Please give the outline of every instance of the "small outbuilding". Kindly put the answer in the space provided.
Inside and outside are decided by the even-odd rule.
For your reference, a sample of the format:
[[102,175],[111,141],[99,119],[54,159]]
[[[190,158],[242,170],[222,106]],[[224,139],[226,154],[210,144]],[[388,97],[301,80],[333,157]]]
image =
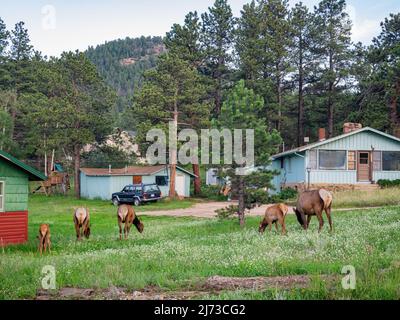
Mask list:
[[369,190],[378,188],[377,182],[382,179],[394,180],[400,178],[400,139],[396,137],[369,127],[362,128],[361,124],[345,123],[343,130],[343,134],[329,139],[325,139],[325,130],[321,129],[319,133],[319,141],[295,149],[289,150],[273,156],[271,168],[280,173],[272,181],[277,193],[283,188],[289,187],[301,189],[322,187],[333,190],[347,190],[362,189]]
[[28,205],[29,181],[38,181],[47,180],[46,176],[35,169],[29,166],[3,151],[0,150],[0,246],[11,244],[25,243],[28,239]]
[[[121,169],[85,168],[80,168],[80,191],[81,197],[89,199],[94,199],[111,200],[112,193],[121,191],[126,185],[133,184],[157,184],[161,191],[163,197],[169,195],[169,189],[170,171],[168,166],[164,165],[157,165],[153,166],[129,166]],[[176,180],[176,191],[179,196],[186,197],[190,197],[190,190],[191,180],[197,176],[181,167],[177,167]]]

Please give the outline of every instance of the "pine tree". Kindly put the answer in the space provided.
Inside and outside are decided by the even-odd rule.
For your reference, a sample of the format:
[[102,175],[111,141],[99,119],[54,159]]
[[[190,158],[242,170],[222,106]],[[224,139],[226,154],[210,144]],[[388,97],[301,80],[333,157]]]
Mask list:
[[316,40],[313,50],[318,67],[315,73],[319,80],[318,89],[322,93],[323,101],[322,103],[327,106],[327,118],[328,136],[331,138],[334,134],[335,107],[339,99],[339,94],[345,87],[348,79],[351,62],[351,22],[348,15],[345,10],[346,6],[345,0],[322,0],[315,9],[314,24]]
[[223,92],[229,86],[230,70],[229,65],[232,61],[231,49],[233,45],[235,22],[231,8],[226,0],[216,0],[213,6],[209,8],[207,12],[201,15],[202,23],[201,42],[204,46],[206,56],[205,67],[205,74],[209,76],[212,80],[211,89],[211,95],[214,101],[214,107],[213,116],[218,117],[220,113],[223,99]]
[[58,105],[53,114],[54,118],[53,123],[57,123],[56,139],[68,150],[74,155],[75,189],[75,194],[78,199],[80,196],[80,174],[81,152],[82,148],[85,144],[103,141],[112,131],[112,123],[111,110],[116,98],[113,92],[104,83],[93,64],[89,61],[83,53],[78,52],[72,52],[62,53],[61,58],[56,61],[56,67],[58,72],[62,76],[58,85],[59,96]]
[[[6,28],[6,26],[3,20],[0,17],[0,58],[1,60],[5,56],[9,41],[8,42],[9,37],[9,33]],[[2,62],[0,59],[0,64]]]
[[[275,130],[269,130],[266,124],[266,119],[257,116],[264,107],[264,102],[262,97],[254,93],[254,91],[245,87],[245,82],[241,80],[232,88],[223,104],[220,117],[214,122],[214,126],[219,129],[226,128],[232,131],[235,129],[254,129],[254,160],[255,169],[251,174],[245,175],[236,175],[238,167],[244,169],[243,165],[233,164],[224,164],[222,167],[226,175],[230,179],[233,196],[238,198],[239,203],[237,210],[239,217],[239,222],[242,227],[245,223],[245,210],[249,209],[258,204],[266,203],[268,196],[266,189],[271,187],[271,180],[274,174],[266,168],[270,162],[270,155],[274,154],[281,141],[279,133]],[[246,138],[243,134],[242,146],[246,147]],[[240,142],[235,141],[235,146]]]
[[[204,97],[206,93],[205,87],[200,76],[195,68],[185,61],[173,54],[169,53],[162,56],[158,60],[156,68],[145,73],[145,81],[142,89],[136,97],[134,106],[130,114],[135,117],[138,124],[136,128],[137,132],[136,140],[139,144],[142,152],[146,151],[149,145],[146,141],[146,135],[149,130],[155,128],[159,128],[168,133],[168,125],[170,121],[174,122],[177,128],[178,132],[183,128],[193,128],[193,123],[202,128],[207,125],[209,113],[209,106],[204,103]],[[169,197],[176,198],[175,187],[176,163],[176,152],[171,152],[170,165],[170,186]]]
[[295,5],[290,14],[291,34],[293,38],[292,46],[290,52],[292,63],[296,67],[297,71],[294,73],[293,80],[298,91],[297,108],[297,146],[300,146],[304,144],[305,106],[304,98],[305,94],[305,86],[310,83],[311,71],[313,64],[313,56],[311,52],[313,41],[312,16],[309,12],[308,8],[300,2]]
[[372,76],[372,84],[376,87],[380,87],[384,92],[383,96],[388,108],[388,112],[387,112],[392,132],[399,136],[400,132],[400,118],[398,110],[400,103],[400,13],[396,14],[392,14],[381,23],[382,30],[379,36],[373,39],[373,46],[371,49],[370,61],[375,67]]
[[[186,15],[184,25],[174,24],[170,32],[168,32],[164,42],[169,53],[189,63],[191,67],[195,68],[201,73],[204,68],[204,59],[205,55],[200,40],[201,24],[197,12],[191,12]],[[198,196],[201,192],[201,187],[200,164],[192,164],[193,172],[196,176],[194,180],[194,194]],[[199,123],[191,121],[191,127],[200,130]],[[206,80],[204,76],[201,77],[202,82],[206,85]]]

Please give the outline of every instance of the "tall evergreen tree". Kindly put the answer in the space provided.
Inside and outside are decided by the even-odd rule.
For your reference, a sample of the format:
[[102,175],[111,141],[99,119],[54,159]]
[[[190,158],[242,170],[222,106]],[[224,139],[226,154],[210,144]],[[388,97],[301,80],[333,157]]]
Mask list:
[[349,73],[351,61],[351,22],[348,15],[345,10],[346,6],[345,0],[322,0],[315,9],[314,25],[316,43],[313,50],[318,67],[316,71],[316,75],[319,79],[318,89],[322,93],[323,103],[327,109],[327,117],[328,137],[334,136],[335,112],[335,107],[338,102],[340,92],[345,88]]
[[310,71],[313,65],[313,56],[311,52],[313,38],[312,25],[312,16],[309,12],[308,8],[300,2],[295,5],[290,14],[291,32],[292,37],[293,40],[290,54],[292,62],[296,69],[293,78],[295,85],[298,91],[297,106],[297,146],[300,146],[304,144],[304,138],[305,134],[304,130],[305,120],[305,88],[310,81]]
[[[209,115],[209,106],[204,103],[204,97],[206,93],[205,87],[200,76],[195,68],[188,62],[179,58],[175,55],[170,53],[162,56],[158,60],[156,68],[147,72],[145,76],[145,81],[142,89],[136,98],[132,113],[139,123],[137,127],[137,141],[141,147],[140,150],[144,153],[149,145],[146,141],[146,135],[149,130],[155,128],[159,128],[168,133],[168,123],[172,120],[179,131],[184,128],[197,128],[193,126],[196,124],[200,127],[206,127]],[[177,156],[173,149],[167,152],[172,154],[169,160],[170,164],[170,198],[176,198],[175,187]]]
[[400,117],[399,113],[400,99],[400,13],[392,14],[381,23],[382,30],[379,36],[374,38],[370,58],[371,63],[375,66],[375,72],[372,74],[373,78],[373,85],[381,88],[385,91],[384,100],[388,107],[388,112],[391,131],[400,137]]
[[[254,91],[245,87],[245,82],[241,80],[232,88],[223,104],[220,117],[214,122],[214,126],[219,129],[227,128],[232,131],[235,129],[254,129],[254,160],[255,170],[247,175],[237,175],[237,169],[245,169],[243,165],[235,164],[225,164],[222,166],[231,183],[232,192],[233,196],[238,198],[238,206],[237,211],[239,218],[239,222],[242,227],[245,223],[245,210],[251,208],[257,204],[261,204],[267,202],[267,195],[266,188],[271,188],[271,180],[274,174],[267,167],[270,162],[270,156],[276,152],[281,141],[279,133],[275,130],[269,130],[266,124],[266,120],[258,115],[260,111],[264,108],[264,102],[262,97],[254,93]],[[246,138],[244,134],[241,142],[244,150],[248,147],[246,144]],[[239,145],[239,141],[235,140],[235,145]]]
[[60,59],[56,60],[56,67],[58,71],[62,76],[58,88],[60,94],[59,99],[59,104],[55,110],[53,123],[57,123],[58,128],[55,138],[62,143],[65,148],[74,155],[74,169],[75,177],[74,181],[76,197],[80,198],[80,176],[81,150],[84,145],[90,143],[103,141],[112,131],[112,123],[111,110],[116,98],[112,90],[104,84],[95,67],[82,52],[68,52],[62,54]]
[[[8,46],[9,33],[3,20],[0,17],[0,59],[4,57],[6,53],[6,50]],[[0,62],[1,64],[1,59]]]
[[[183,26],[176,24],[173,25],[171,31],[167,33],[165,41],[166,48],[168,49],[169,53],[189,63],[191,67],[196,68],[201,74],[204,69],[204,50],[200,42],[201,22],[196,12],[191,12],[186,15],[185,21]],[[201,177],[199,164],[192,164],[193,172],[196,176],[194,180],[194,191],[195,195],[199,195],[201,192]],[[191,127],[197,129],[201,129],[200,124],[196,121],[191,121]],[[206,84],[205,78],[204,76],[200,79]],[[206,99],[205,95],[202,99]],[[202,104],[202,101],[198,102]],[[204,115],[208,117],[208,114]]]
[[213,6],[209,8],[207,12],[201,15],[202,21],[201,41],[204,46],[206,57],[206,73],[212,80],[211,91],[211,95],[214,101],[214,108],[213,115],[218,117],[220,113],[223,99],[223,92],[228,87],[230,74],[230,70],[229,65],[232,61],[232,56],[233,36],[235,25],[235,20],[230,6],[226,0],[216,0]]

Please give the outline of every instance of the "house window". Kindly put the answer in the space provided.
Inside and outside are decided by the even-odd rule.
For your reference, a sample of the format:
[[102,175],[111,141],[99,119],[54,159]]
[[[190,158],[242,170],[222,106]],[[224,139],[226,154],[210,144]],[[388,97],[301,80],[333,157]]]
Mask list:
[[328,170],[345,170],[346,168],[346,151],[334,150],[319,150],[319,169]]
[[388,151],[383,151],[382,154],[382,169],[385,171],[400,171],[400,152]]
[[312,170],[316,170],[317,168],[317,150],[310,150],[309,153],[309,162],[308,167],[312,169]]
[[0,212],[4,212],[4,182],[2,181],[0,181]]
[[348,161],[347,169],[350,170],[356,170],[356,152],[354,151],[348,151],[348,157],[347,155]]
[[168,184],[167,178],[169,177],[165,176],[156,176],[156,184],[159,186],[167,186]]
[[381,171],[382,169],[382,152],[380,151],[373,151],[373,171]]

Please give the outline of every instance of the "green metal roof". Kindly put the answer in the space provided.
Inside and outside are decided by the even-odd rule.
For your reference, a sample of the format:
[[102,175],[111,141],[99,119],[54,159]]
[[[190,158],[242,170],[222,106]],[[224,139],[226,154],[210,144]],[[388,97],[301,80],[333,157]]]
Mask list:
[[29,180],[47,180],[47,177],[43,174],[37,170],[30,166],[17,159],[11,155],[1,150],[0,151],[0,157],[10,162],[18,167],[28,173],[29,177]]

